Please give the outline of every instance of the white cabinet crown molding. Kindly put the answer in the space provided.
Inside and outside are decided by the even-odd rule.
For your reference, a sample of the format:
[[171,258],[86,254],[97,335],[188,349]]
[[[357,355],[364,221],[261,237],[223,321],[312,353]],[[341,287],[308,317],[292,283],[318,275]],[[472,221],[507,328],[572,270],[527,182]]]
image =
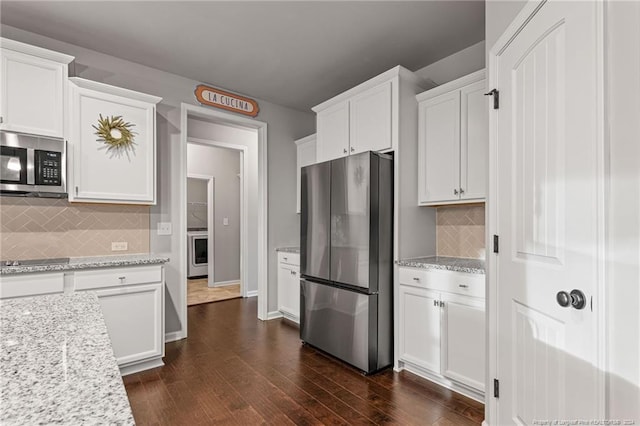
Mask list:
[[315,141],[316,137],[316,135],[315,133],[296,140],[293,142],[298,146],[303,145],[306,143],[313,141]]
[[418,102],[438,96],[452,91],[485,79],[486,77],[486,72],[485,68],[457,79],[446,83],[416,95],[416,99]]
[[311,108],[315,112],[317,113],[328,108],[333,105],[348,100],[354,96],[366,90],[397,77],[421,87],[426,87],[430,85],[428,80],[424,80],[411,71],[399,65],[362,83],[329,99],[322,103]]
[[5,38],[0,37],[0,46],[1,48],[19,52],[35,56],[57,62],[62,63],[67,65],[75,60],[73,56],[28,44]]
[[69,81],[76,85],[77,87],[94,90],[104,93],[120,96],[139,101],[156,104],[160,102],[163,98],[152,95],[103,83],[90,80],[78,77],[70,77]]

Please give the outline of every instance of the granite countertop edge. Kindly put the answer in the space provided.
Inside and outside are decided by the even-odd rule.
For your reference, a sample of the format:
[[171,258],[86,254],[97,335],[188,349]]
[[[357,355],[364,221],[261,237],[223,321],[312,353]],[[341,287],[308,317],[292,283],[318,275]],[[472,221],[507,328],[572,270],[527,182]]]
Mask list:
[[145,265],[163,264],[169,261],[169,257],[158,255],[123,255],[121,256],[107,256],[85,257],[70,258],[68,263],[51,264],[43,265],[32,265],[4,266],[0,267],[0,275],[14,275],[27,273],[50,272],[90,269],[109,267]]
[[135,424],[128,398],[112,347],[98,298],[94,291],[0,300],[0,346],[3,352],[0,367],[0,380],[3,390],[0,400],[0,424],[107,424],[130,425]]
[[460,258],[437,256],[429,256],[425,257],[402,259],[395,262],[399,266],[412,267],[416,268],[429,269],[445,270],[457,272],[461,272],[475,274],[485,274],[485,261],[482,259],[476,259]]

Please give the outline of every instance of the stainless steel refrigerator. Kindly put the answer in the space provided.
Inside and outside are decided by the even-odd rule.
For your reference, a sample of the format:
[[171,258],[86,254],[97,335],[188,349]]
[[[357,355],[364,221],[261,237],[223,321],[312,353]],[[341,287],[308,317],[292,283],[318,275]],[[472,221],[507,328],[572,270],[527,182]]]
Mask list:
[[392,314],[393,252],[393,160],[390,155],[366,152],[305,167],[301,171],[301,251],[300,264],[301,274],[300,333],[302,341],[334,356],[368,373],[390,366],[393,358]]

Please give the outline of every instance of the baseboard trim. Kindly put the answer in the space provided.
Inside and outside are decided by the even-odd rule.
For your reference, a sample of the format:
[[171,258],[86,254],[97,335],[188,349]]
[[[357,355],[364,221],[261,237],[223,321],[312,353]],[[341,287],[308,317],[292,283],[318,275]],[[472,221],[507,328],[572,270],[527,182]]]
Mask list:
[[485,403],[484,394],[474,389],[468,388],[465,386],[457,384],[442,376],[437,375],[426,369],[407,361],[398,361],[399,368],[394,370],[398,372],[404,370],[451,390],[463,395],[483,404]]
[[283,314],[279,311],[272,311],[267,314],[267,316],[266,320],[271,320],[281,318],[283,317]]
[[247,296],[245,297],[257,297],[258,295],[258,290],[253,290],[251,291],[247,291]]
[[213,288],[214,287],[221,287],[229,285],[238,284],[240,283],[240,280],[238,279],[234,280],[233,280],[214,282]]
[[164,363],[161,357],[155,358],[150,360],[125,366],[118,367],[120,368],[121,376],[124,376],[154,368],[164,366]]
[[175,331],[177,332],[173,332],[165,333],[165,343],[181,340],[186,338],[186,335],[181,331]]

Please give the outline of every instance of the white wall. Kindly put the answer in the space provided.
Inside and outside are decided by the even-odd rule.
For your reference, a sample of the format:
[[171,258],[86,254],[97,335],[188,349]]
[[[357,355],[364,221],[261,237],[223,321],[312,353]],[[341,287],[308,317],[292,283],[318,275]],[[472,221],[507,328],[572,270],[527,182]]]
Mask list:
[[[205,175],[214,177],[214,211],[212,212],[214,220],[214,282],[222,282],[240,280],[240,218],[240,151],[188,143],[187,148],[187,172],[190,174]],[[204,219],[204,227],[206,227],[206,204],[199,209],[205,213],[199,216]],[[187,224],[189,223],[191,206],[187,206]],[[227,225],[224,224],[224,218],[228,219]],[[205,184],[205,203],[206,201],[206,179]]]
[[419,77],[433,81],[435,84],[440,85],[477,71],[485,67],[485,42],[483,41],[475,44],[420,69],[415,72]]
[[[180,242],[177,230],[170,236],[157,236],[154,231],[158,222],[177,221],[182,207],[176,197],[182,184],[179,179],[178,166],[173,159],[180,158],[180,106],[182,102],[198,105],[194,98],[194,88],[199,82],[94,51],[8,26],[1,25],[1,36],[75,56],[75,75],[89,79],[163,97],[157,109],[158,189],[158,204],[151,209],[151,236],[150,247],[153,252],[167,255],[172,259],[166,266],[166,333],[181,333],[182,327],[179,316],[178,292],[185,279],[178,272],[179,246]],[[297,245],[299,237],[299,220],[296,213],[296,151],[294,141],[315,131],[315,116],[309,112],[302,112],[283,107],[258,99],[260,113],[255,119],[268,123],[268,187],[269,311],[276,310],[277,306],[276,258],[275,247]],[[210,74],[215,78],[215,67]]]
[[640,2],[607,2],[607,73],[609,144],[610,190],[608,228],[609,253],[607,293],[608,300],[609,398],[609,419],[633,419],[640,424],[640,119]]

